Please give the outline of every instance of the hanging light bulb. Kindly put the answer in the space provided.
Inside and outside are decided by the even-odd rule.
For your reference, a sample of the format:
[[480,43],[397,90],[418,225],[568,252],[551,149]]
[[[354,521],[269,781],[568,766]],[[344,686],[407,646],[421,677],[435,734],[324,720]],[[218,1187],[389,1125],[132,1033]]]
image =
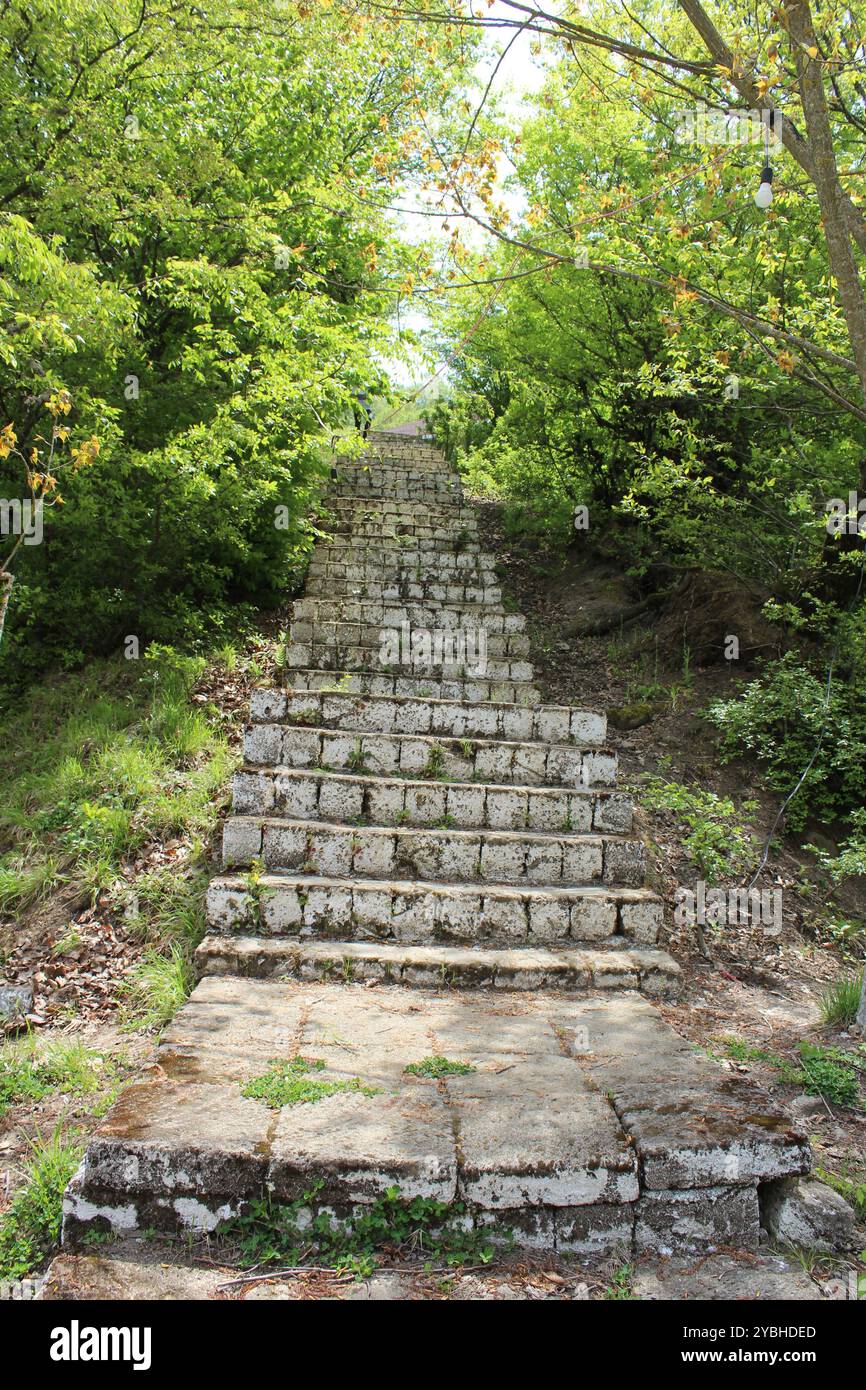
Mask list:
[[770,207],[772,200],[772,188],[773,170],[768,163],[762,171],[759,185],[754,196],[754,200],[758,208],[762,209],[766,209]]
[[764,141],[765,163],[758,188],[755,193],[754,200],[758,208],[765,210],[769,208],[772,202],[772,188],[773,172],[770,162],[770,142],[774,129],[774,120],[775,112],[771,110],[769,114],[769,120],[764,123]]

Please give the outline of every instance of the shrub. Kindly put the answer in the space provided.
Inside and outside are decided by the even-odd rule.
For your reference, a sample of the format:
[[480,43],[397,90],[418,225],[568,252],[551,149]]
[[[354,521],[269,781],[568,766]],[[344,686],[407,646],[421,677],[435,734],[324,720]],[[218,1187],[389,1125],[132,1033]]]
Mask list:
[[780,795],[791,791],[813,757],[814,761],[786,814],[789,827],[800,830],[811,814],[826,821],[849,814],[866,803],[866,693],[855,684],[833,683],[827,702],[825,680],[819,678],[792,652],[768,664],[761,676],[748,684],[737,699],[713,702],[706,714],[720,732],[719,751],[724,762],[752,753],[763,768],[768,785]]
[[[640,800],[649,809],[671,811],[690,831],[682,840],[683,847],[707,882],[713,885],[728,877],[735,877],[749,866],[753,855],[752,837],[740,821],[740,813],[731,799],[676,783],[666,783],[659,779],[649,779],[641,788]],[[742,808],[747,814],[754,809],[754,802],[745,802]]]
[[849,835],[841,844],[839,855],[834,856],[815,846],[807,846],[816,852],[822,867],[827,871],[833,882],[837,883],[847,877],[866,875],[866,808],[861,808],[851,814]]

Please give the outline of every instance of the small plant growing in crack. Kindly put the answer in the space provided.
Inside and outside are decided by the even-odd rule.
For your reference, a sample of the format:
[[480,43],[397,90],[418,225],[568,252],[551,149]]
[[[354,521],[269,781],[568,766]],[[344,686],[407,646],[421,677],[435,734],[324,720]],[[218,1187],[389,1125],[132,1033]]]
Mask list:
[[318,724],[320,717],[320,710],[309,708],[295,711],[290,713],[289,718],[292,725],[311,726]]
[[424,779],[435,780],[443,777],[445,766],[445,750],[438,744],[434,744],[429,751],[427,759],[421,774]]
[[264,861],[260,858],[255,858],[246,872],[241,877],[247,897],[247,905],[245,915],[245,924],[252,928],[261,930],[263,926],[263,910],[264,904],[268,897],[272,895],[273,890],[264,887],[262,881],[265,871]]
[[359,738],[346,761],[347,767],[352,773],[370,775],[370,770],[365,762],[362,743]]
[[430,1055],[417,1062],[408,1064],[404,1069],[404,1073],[431,1079],[441,1079],[448,1076],[472,1074],[478,1069],[472,1064],[447,1058],[441,1055]]
[[260,1100],[271,1109],[276,1110],[301,1104],[309,1104],[337,1094],[356,1093],[371,1096],[379,1093],[380,1088],[365,1086],[359,1077],[336,1081],[323,1080],[317,1074],[325,1069],[325,1063],[320,1059],[308,1059],[297,1055],[287,1060],[271,1059],[267,1071],[253,1078],[242,1087],[241,1094],[246,1098]]
[[602,1296],[604,1300],[622,1301],[636,1299],[632,1287],[635,1271],[634,1266],[629,1263],[625,1263],[615,1270]]

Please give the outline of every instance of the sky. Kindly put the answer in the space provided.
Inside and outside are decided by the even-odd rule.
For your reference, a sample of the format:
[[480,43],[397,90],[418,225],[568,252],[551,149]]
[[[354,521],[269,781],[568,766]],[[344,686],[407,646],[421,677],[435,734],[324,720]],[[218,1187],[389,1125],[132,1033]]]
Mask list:
[[[515,125],[520,123],[528,97],[541,87],[544,77],[542,66],[530,53],[530,35],[522,34],[517,37],[498,71],[493,90],[499,98],[506,113],[513,114]],[[432,364],[416,352],[408,363],[389,358],[382,360],[394,386],[403,389],[418,389],[443,363]],[[481,96],[501,51],[513,34],[512,30],[492,30],[484,34],[484,53],[477,66],[477,98]],[[403,236],[409,240],[421,240],[430,234],[430,219],[423,216],[400,213],[394,216]],[[422,334],[431,325],[422,308],[400,311],[400,326]],[[513,16],[513,12],[497,0],[487,13],[491,18]],[[424,206],[420,198],[407,192],[399,201],[402,207]],[[472,228],[466,234],[467,241],[485,235],[480,229]],[[511,171],[503,160],[500,169],[500,181]],[[509,202],[509,196],[503,192],[504,201]]]

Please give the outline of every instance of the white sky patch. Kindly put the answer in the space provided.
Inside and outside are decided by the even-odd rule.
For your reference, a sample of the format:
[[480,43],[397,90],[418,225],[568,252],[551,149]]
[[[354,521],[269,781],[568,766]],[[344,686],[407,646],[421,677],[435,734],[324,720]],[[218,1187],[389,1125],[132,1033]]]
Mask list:
[[[518,130],[528,112],[528,99],[539,91],[545,80],[544,62],[530,51],[534,35],[523,33],[514,38],[514,29],[491,29],[484,32],[482,54],[476,67],[474,88],[468,99],[478,105],[498,58],[510,39],[515,38],[497,71],[489,98],[496,99],[512,130]],[[442,219],[424,215],[425,210],[436,210],[433,196],[418,188],[410,187],[395,201],[402,210],[390,214],[402,239],[410,243],[420,243],[433,235],[450,236],[441,230]],[[416,349],[407,346],[408,363],[393,357],[378,358],[396,388],[412,390],[419,388],[443,363]],[[401,307],[391,320],[396,338],[402,328],[423,337],[430,332],[431,320],[417,300]],[[507,158],[501,155],[497,163],[497,193],[513,215],[519,215],[524,205],[523,197],[504,188],[504,182],[514,172]],[[467,221],[451,218],[450,226],[460,225],[463,241],[479,251],[488,243],[488,236],[482,229]],[[497,19],[518,17],[518,12],[497,0],[484,17]]]

